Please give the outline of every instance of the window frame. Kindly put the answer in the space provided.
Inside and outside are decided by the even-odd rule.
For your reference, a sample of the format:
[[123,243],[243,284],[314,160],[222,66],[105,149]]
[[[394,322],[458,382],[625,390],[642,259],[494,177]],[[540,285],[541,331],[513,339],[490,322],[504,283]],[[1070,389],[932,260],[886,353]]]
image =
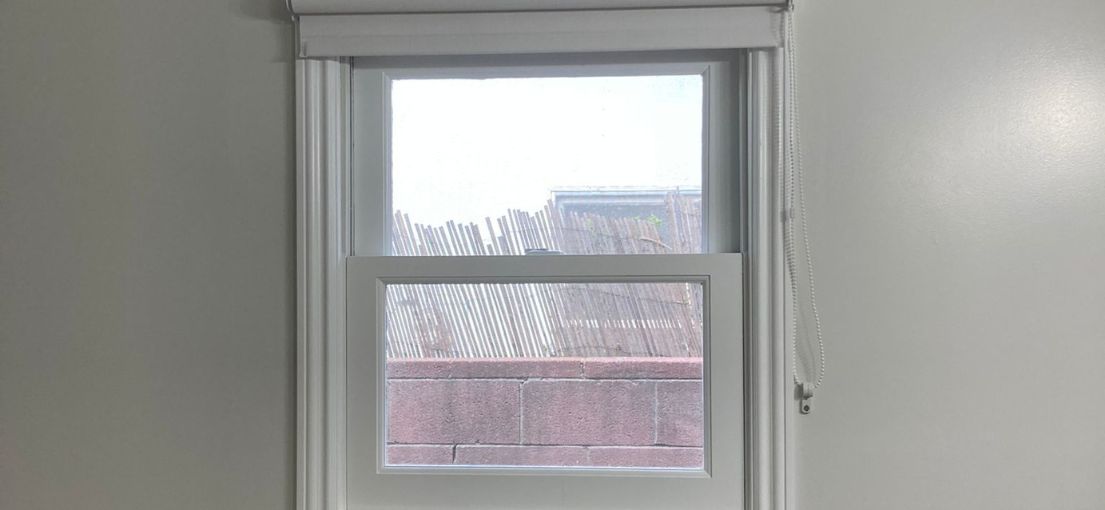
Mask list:
[[[732,86],[745,55],[735,50],[616,53],[399,58],[357,58],[352,61],[352,122],[353,126],[352,197],[353,254],[349,279],[367,287],[382,289],[384,283],[436,281],[431,274],[450,281],[463,277],[470,283],[509,281],[517,283],[667,281],[676,274],[701,283],[710,280],[703,268],[717,266],[718,257],[705,257],[706,253],[733,253],[739,251],[739,231],[740,197],[736,119],[739,90]],[[702,252],[669,256],[604,254],[583,256],[563,255],[538,261],[527,257],[487,255],[495,261],[480,261],[481,257],[409,257],[401,263],[390,260],[392,244],[391,165],[391,89],[394,79],[462,79],[539,77],[694,75],[701,77],[701,122]],[[372,422],[349,415],[350,429],[364,430],[375,425],[375,445],[365,449],[360,434],[346,437],[351,451],[374,449],[378,452],[375,473],[370,473],[361,459],[349,459],[348,476],[374,484],[378,474],[510,474],[693,477],[711,477],[711,454],[721,458],[740,456],[743,448],[721,440],[717,445],[710,441],[710,413],[715,409],[727,416],[744,389],[740,379],[720,386],[718,400],[712,400],[710,367],[714,351],[726,366],[737,365],[736,374],[741,374],[741,353],[728,350],[743,339],[743,334],[717,335],[719,348],[711,352],[710,335],[704,337],[704,464],[701,469],[621,468],[426,466],[387,466],[383,455],[386,433],[386,380],[379,350],[383,345],[383,311],[370,312],[379,304],[359,286],[349,287],[347,381],[359,391],[348,395],[346,405],[350,414],[373,406],[379,419]],[[704,316],[705,331],[740,331],[739,315],[716,314]],[[740,301],[718,288],[718,300],[713,306],[722,310],[741,309]],[[375,383],[375,406],[362,401],[364,389]],[[377,345],[375,363],[369,361],[361,342]],[[740,257],[726,259],[739,270]],[[655,274],[635,273],[634,268],[650,269]],[[375,367],[375,375],[364,376],[367,367]],[[606,273],[594,272],[594,268],[606,268]],[[714,327],[713,319],[725,327]],[[367,306],[368,314],[356,305]]]
[[[303,510],[345,509],[346,505],[346,456],[345,417],[346,258],[352,254],[351,119],[351,62],[350,58],[301,58],[297,63],[297,286],[298,290],[297,395],[297,489],[298,507]],[[740,157],[741,229],[739,240],[744,270],[743,286],[745,353],[744,423],[745,509],[786,509],[794,475],[790,458],[794,408],[791,403],[788,360],[784,348],[785,287],[781,253],[782,208],[779,177],[781,108],[774,86],[782,71],[778,49],[746,49],[745,74],[736,86],[743,91],[738,122],[744,122]]]

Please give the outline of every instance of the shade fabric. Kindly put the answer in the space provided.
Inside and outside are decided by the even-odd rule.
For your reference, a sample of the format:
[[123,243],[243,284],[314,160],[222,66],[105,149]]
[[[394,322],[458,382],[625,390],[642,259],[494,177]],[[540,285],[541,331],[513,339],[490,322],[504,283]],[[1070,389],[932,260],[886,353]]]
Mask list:
[[298,18],[299,54],[304,57],[438,55],[521,53],[550,53],[775,47],[780,45],[779,15],[784,0],[290,0],[289,7]]

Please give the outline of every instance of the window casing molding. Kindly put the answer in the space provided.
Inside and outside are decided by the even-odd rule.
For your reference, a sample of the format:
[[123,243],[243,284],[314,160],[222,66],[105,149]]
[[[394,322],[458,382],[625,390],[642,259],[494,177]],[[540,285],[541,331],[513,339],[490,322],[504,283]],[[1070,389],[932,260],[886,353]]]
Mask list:
[[[345,335],[346,257],[352,254],[351,151],[351,60],[347,58],[305,58],[297,61],[297,207],[298,324],[297,507],[301,510],[345,509]],[[775,50],[749,50],[742,86],[746,87],[740,120],[747,123],[741,161],[742,190],[741,245],[744,266],[745,368],[745,507],[751,510],[789,509],[787,490],[793,479],[788,444],[790,388],[784,342],[785,314],[781,238],[781,214],[777,111],[779,99],[773,94],[781,54]]]
[[344,466],[345,438],[344,415],[345,260],[350,253],[351,244],[349,187],[350,177],[350,124],[349,119],[351,66],[348,58],[300,59],[296,62],[297,222],[297,509],[302,510],[344,509]]

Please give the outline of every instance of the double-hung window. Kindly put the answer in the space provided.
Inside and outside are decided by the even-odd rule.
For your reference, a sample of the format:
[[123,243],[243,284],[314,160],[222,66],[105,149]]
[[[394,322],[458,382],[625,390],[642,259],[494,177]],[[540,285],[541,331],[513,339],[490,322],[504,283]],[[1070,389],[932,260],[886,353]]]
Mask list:
[[775,278],[758,263],[751,246],[772,257],[771,107],[766,88],[772,71],[771,50],[746,48],[748,34],[720,34],[717,21],[770,34],[773,11],[763,7],[699,7],[688,9],[624,9],[633,5],[588,6],[579,10],[500,10],[497,3],[462,13],[439,13],[435,2],[410,2],[413,13],[336,14],[327,10],[300,19],[301,195],[301,363],[300,500],[305,510],[337,508],[769,508],[755,474],[768,468],[756,405],[764,406],[760,377],[775,367],[751,365],[771,357],[753,343],[774,313],[749,301],[777,302],[763,290]]

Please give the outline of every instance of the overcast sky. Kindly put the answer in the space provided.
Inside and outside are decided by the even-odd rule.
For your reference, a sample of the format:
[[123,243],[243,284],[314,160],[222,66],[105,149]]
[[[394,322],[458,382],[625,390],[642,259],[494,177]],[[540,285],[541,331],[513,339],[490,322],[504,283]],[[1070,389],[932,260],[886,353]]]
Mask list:
[[413,221],[437,225],[449,220],[482,223],[485,216],[500,216],[509,208],[538,211],[549,198],[551,189],[563,187],[654,186],[701,187],[702,85],[701,75],[682,76],[571,78],[522,78],[471,80],[400,80],[392,83],[392,157],[393,207],[410,214]]

